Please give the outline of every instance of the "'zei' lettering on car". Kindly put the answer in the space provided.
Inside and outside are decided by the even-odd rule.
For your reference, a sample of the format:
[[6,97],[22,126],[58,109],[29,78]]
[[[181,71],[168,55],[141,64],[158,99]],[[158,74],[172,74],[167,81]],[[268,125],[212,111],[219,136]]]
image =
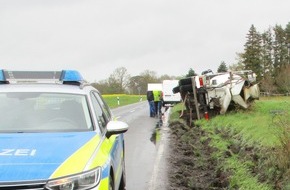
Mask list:
[[35,156],[36,152],[36,149],[1,149],[0,152],[0,156]]

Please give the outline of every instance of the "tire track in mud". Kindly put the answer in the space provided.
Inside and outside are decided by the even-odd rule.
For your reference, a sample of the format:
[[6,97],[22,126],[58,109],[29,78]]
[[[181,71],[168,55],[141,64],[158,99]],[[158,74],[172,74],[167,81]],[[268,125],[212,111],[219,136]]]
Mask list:
[[229,183],[228,179],[228,175],[220,170],[218,164],[216,160],[212,158],[213,148],[209,146],[211,139],[206,137],[205,132],[201,128],[197,127],[189,127],[179,122],[174,122],[169,125],[170,130],[169,141],[170,158],[168,158],[169,165],[169,176],[170,190],[186,190],[190,189],[195,190],[221,190],[227,189]]

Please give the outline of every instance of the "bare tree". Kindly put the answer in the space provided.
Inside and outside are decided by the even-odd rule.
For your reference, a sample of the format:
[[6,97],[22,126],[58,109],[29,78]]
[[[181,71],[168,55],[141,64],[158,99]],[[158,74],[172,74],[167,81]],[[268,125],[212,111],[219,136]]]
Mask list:
[[157,73],[155,71],[147,70],[143,71],[145,72],[140,73],[140,76],[142,76],[145,82],[146,81],[148,83],[154,83],[161,82],[158,80]]
[[129,86],[128,86],[130,94],[145,94],[146,92],[146,86],[147,84],[143,77],[139,75],[135,76],[134,76],[129,79]]
[[114,93],[125,93],[129,82],[130,75],[128,73],[126,68],[124,67],[118,67],[120,68],[116,68],[112,74],[110,76],[108,80],[108,83],[110,87]]
[[108,81],[106,80],[101,80],[101,81],[93,83],[92,82],[92,86],[93,86],[97,89],[103,94],[110,94],[110,89],[108,88],[109,84],[108,86]]

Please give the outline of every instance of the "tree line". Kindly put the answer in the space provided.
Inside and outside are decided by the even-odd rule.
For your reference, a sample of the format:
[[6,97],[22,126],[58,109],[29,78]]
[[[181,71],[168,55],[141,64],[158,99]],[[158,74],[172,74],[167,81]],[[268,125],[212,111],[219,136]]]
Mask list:
[[261,91],[269,93],[290,93],[290,21],[284,29],[281,25],[277,25],[269,28],[263,32],[259,32],[253,24],[252,24],[246,37],[247,40],[244,46],[244,52],[238,54],[238,62],[230,67],[231,70],[250,70],[254,71],[257,75],[257,79],[260,84]]
[[140,73],[139,75],[133,76],[130,75],[125,67],[119,67],[114,70],[112,74],[110,74],[109,78],[92,84],[95,87],[103,94],[129,94],[142,95],[146,94],[147,90],[147,84],[150,83],[160,83],[164,80],[168,80],[175,79],[178,77],[166,75],[158,76],[156,72],[150,70],[146,70]]
[[[290,21],[284,29],[281,25],[271,26],[266,30],[262,32],[257,31],[256,27],[252,24],[246,36],[246,41],[244,45],[244,52],[237,53],[237,62],[232,64],[228,68],[226,63],[223,60],[218,67],[217,72],[226,72],[229,70],[233,71],[244,70],[251,70],[255,72],[262,91],[269,93],[290,93]],[[103,94],[146,94],[148,83],[160,83],[164,80],[178,79],[197,75],[191,67],[188,72],[188,73],[183,76],[174,76],[164,75],[158,76],[156,71],[146,70],[135,76],[131,76],[125,67],[121,67],[115,69],[108,79],[102,80],[92,84]]]

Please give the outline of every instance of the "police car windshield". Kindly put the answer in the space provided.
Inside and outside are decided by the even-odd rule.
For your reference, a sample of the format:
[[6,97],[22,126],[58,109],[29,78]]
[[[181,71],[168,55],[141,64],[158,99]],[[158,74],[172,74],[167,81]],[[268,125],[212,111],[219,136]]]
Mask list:
[[79,131],[84,131],[93,130],[90,114],[85,95],[66,94],[58,93],[19,92],[8,92],[6,93],[0,93],[0,111],[1,117],[0,128],[0,132],[41,132],[45,131],[50,132]]

